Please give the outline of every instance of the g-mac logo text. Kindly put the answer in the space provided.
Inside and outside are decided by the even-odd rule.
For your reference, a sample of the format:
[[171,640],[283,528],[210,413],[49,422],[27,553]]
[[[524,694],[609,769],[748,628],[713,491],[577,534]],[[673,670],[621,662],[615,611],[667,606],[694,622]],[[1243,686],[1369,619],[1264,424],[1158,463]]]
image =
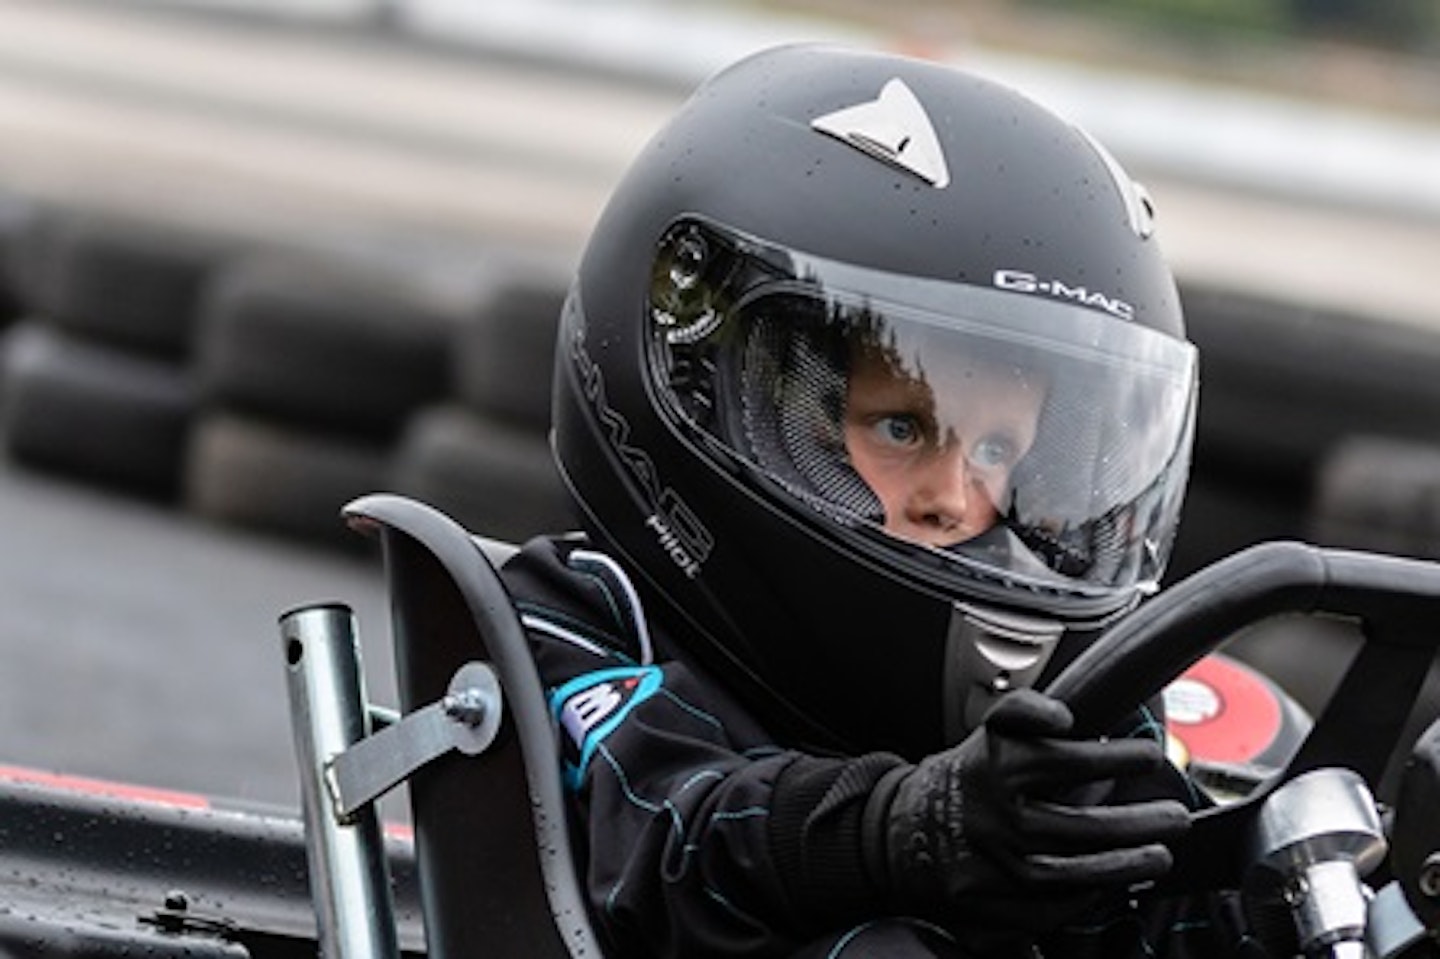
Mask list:
[[657,666],[607,669],[580,676],[556,689],[551,697],[551,710],[566,735],[562,742],[567,782],[573,787],[578,785],[596,749],[636,706],[655,693],[661,686],[661,672]]
[[1082,285],[1071,286],[1059,280],[1042,278],[1025,271],[1001,269],[995,272],[993,282],[995,287],[1009,291],[1047,296],[1079,303],[1085,306],[1100,309],[1119,318],[1129,320],[1134,318],[1134,307],[1123,299],[1109,297],[1099,292],[1093,291]]

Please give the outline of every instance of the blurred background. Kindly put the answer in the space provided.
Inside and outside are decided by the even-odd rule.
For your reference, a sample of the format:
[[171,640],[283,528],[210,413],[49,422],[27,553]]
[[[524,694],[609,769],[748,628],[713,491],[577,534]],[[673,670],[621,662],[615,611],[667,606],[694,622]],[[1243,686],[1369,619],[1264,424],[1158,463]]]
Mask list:
[[[349,499],[382,488],[422,498],[489,536],[514,540],[571,522],[545,448],[550,347],[569,272],[610,188],[652,132],[704,76],[756,48],[791,39],[830,39],[949,61],[1012,83],[1091,130],[1151,190],[1202,358],[1202,399],[1195,471],[1171,579],[1253,542],[1282,537],[1440,559],[1440,310],[1432,295],[1440,268],[1440,5],[1430,0],[988,0],[787,0],[0,0],[0,762],[293,806],[297,799],[276,617],[303,602],[340,600],[356,608],[374,700],[393,697],[385,600],[370,546],[338,520]],[[1344,635],[1310,623],[1279,625],[1236,640],[1237,652],[1276,675],[1308,706],[1322,701]]]

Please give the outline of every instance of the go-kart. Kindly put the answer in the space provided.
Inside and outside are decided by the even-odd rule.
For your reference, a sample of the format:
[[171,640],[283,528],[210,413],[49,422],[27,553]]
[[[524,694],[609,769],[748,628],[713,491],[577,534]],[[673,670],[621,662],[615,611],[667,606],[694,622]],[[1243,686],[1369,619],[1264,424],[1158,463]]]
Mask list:
[[[392,715],[367,703],[351,610],[324,603],[287,611],[279,618],[303,802],[302,817],[220,806],[195,797],[87,783],[59,783],[0,767],[0,955],[89,956],[393,955],[567,957],[604,955],[581,894],[566,822],[553,728],[517,616],[494,570],[514,547],[473,535],[444,515],[410,499],[376,494],[345,507],[349,525],[379,540],[390,597],[400,710]],[[1319,715],[1286,725],[1295,738],[1213,808],[1197,814],[1162,885],[1178,890],[1241,889],[1274,955],[1425,956],[1440,954],[1440,713],[1431,676],[1440,650],[1440,564],[1275,542],[1248,549],[1176,584],[1141,606],[1066,668],[1047,689],[1071,705],[1084,732],[1107,729],[1128,706],[1172,688],[1241,628],[1280,613],[1349,618],[1364,638]],[[374,803],[400,782],[408,786],[412,829],[382,828]]]

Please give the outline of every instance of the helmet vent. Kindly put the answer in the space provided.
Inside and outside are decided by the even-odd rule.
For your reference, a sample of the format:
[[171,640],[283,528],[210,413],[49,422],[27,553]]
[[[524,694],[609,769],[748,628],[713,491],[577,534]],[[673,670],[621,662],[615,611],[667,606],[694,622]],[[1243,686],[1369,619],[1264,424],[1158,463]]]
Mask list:
[[876,99],[841,109],[814,119],[811,124],[813,129],[836,138],[883,162],[917,176],[937,189],[943,189],[950,181],[948,167],[938,138],[928,115],[916,96],[902,80],[896,78],[887,82]]
[[1110,151],[1086,131],[1077,127],[1077,132],[1085,139],[1100,158],[1122,199],[1130,229],[1141,239],[1148,239],[1153,235],[1155,227],[1155,211],[1154,204],[1147,190],[1140,184],[1130,178]]

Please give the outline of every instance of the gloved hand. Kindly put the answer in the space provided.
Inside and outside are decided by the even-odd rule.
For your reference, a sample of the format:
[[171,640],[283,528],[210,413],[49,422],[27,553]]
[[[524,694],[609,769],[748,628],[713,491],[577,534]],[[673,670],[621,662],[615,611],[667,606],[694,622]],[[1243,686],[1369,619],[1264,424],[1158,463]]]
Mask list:
[[1037,934],[1085,913],[1098,897],[1139,881],[1157,878],[1170,868],[1171,855],[1162,843],[1183,833],[1190,822],[1184,805],[1172,799],[1120,805],[1091,804],[1075,799],[1085,786],[1155,771],[1165,761],[1158,743],[1146,740],[1069,740],[1073,719],[1065,704],[1034,690],[1019,690],[1004,697],[970,736],[958,746],[891,773],[865,809],[864,843],[873,869],[883,870],[895,906],[913,914],[990,928],[1011,926]]

